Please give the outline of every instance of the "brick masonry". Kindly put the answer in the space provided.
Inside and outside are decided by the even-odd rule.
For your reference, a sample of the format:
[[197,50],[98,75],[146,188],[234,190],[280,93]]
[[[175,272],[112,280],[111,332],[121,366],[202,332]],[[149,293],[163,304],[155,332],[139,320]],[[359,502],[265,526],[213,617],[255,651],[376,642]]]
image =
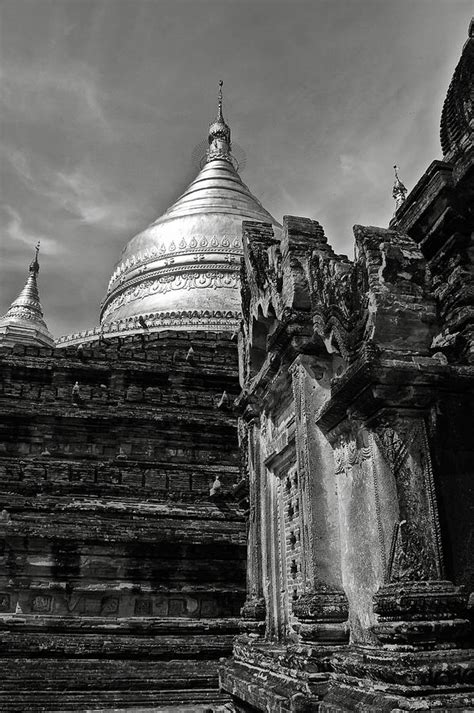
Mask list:
[[[164,332],[154,335],[118,338],[59,350],[20,346],[1,348],[0,411],[0,633],[2,665],[1,711],[78,710],[82,708],[141,705],[160,702],[214,704],[217,700],[217,659],[230,653],[239,611],[245,596],[245,529],[243,513],[231,494],[239,478],[239,457],[235,419],[229,406],[217,408],[224,389],[231,403],[238,391],[236,345],[229,334]],[[208,494],[217,475],[223,485],[216,498]]]

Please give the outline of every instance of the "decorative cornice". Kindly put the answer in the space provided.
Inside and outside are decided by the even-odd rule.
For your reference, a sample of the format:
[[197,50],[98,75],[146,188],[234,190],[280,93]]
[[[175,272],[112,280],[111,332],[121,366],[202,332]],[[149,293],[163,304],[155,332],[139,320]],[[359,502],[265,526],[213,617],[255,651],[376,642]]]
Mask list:
[[57,348],[118,336],[125,336],[144,332],[144,328],[140,323],[140,317],[146,320],[147,333],[165,330],[191,330],[226,331],[234,332],[240,323],[241,316],[240,312],[229,310],[225,311],[213,310],[172,310],[157,312],[145,313],[121,320],[110,322],[102,326],[60,337],[56,343]]

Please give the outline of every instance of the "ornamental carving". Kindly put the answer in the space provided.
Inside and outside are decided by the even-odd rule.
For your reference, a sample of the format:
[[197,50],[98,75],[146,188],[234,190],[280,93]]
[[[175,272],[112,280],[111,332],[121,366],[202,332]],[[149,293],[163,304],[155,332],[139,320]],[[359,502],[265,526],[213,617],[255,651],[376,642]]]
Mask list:
[[241,236],[201,236],[197,235],[190,238],[182,237],[177,244],[173,241],[169,244],[163,242],[148,249],[143,252],[135,254],[128,258],[115,269],[109,282],[108,290],[110,290],[111,285],[126,272],[158,259],[185,254],[192,253],[199,249],[209,249],[209,252],[227,252],[231,250],[241,255],[242,251]]
[[377,429],[375,434],[384,456],[394,475],[398,474],[408,454],[411,445],[419,434],[415,424],[410,423],[409,428],[406,428],[406,433],[402,433],[400,425],[397,427],[397,431],[387,425]]
[[433,563],[431,549],[426,546],[426,535],[421,529],[410,523],[403,521],[395,526],[392,547],[392,556],[389,565],[389,578],[391,582],[404,581],[416,581],[437,579],[437,571]]
[[[30,310],[21,308],[15,308],[9,310],[9,316],[13,322],[15,318],[23,320],[27,320],[35,322],[41,321],[42,323],[41,316],[39,317],[37,313],[32,313]],[[8,316],[6,314],[4,318]]]
[[374,435],[381,452],[395,479],[401,522],[395,526],[387,572],[388,581],[399,581],[433,579],[439,577],[442,569],[442,554],[440,545],[439,522],[436,510],[435,497],[429,449],[426,439],[426,432],[423,420],[410,418],[398,418],[393,426],[385,424],[376,429]]
[[343,591],[330,586],[322,582],[317,582],[312,590],[301,595],[293,604],[293,612],[300,621],[325,621],[342,622],[346,620],[348,615],[348,603],[346,595]]
[[119,601],[117,597],[104,597],[101,603],[101,615],[114,615],[118,613],[119,605]]
[[374,596],[374,610],[379,615],[380,621],[402,620],[433,620],[459,618],[465,616],[468,597],[467,592],[461,587],[457,587],[447,580],[429,580],[427,581],[397,582],[384,585]]
[[189,272],[175,275],[171,274],[161,276],[154,280],[148,280],[127,289],[123,292],[108,305],[102,316],[102,321],[112,312],[133,301],[140,300],[153,294],[165,294],[171,291],[198,289],[198,288],[213,289],[227,288],[236,289],[239,284],[238,274],[234,271],[228,272],[208,271],[210,272]]
[[371,447],[363,445],[359,447],[355,438],[349,440],[343,440],[335,447],[334,451],[335,473],[338,474],[346,473],[355,466],[359,466],[371,457]]
[[52,605],[52,597],[48,595],[36,595],[32,600],[31,604],[31,608],[33,612],[42,613],[47,613],[51,611]]
[[175,326],[194,328],[198,326],[216,330],[234,331],[238,325],[242,315],[238,311],[204,310],[171,310],[160,312],[150,312],[119,320],[113,321],[96,328],[83,331],[60,337],[57,341],[56,346],[61,347],[97,340],[105,336],[110,337],[117,334],[126,333],[137,331],[143,332],[143,327],[139,321],[139,315],[144,318],[150,330],[155,329],[162,329]]
[[134,612],[136,616],[151,616],[153,612],[153,604],[152,600],[148,599],[136,599],[135,605]]

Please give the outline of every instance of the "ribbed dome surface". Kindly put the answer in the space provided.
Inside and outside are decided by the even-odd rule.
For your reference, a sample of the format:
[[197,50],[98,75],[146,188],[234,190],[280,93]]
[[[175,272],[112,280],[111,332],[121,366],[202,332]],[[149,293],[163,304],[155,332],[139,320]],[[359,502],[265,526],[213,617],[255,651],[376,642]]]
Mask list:
[[240,318],[240,296],[239,275],[241,250],[242,220],[253,220],[273,223],[277,237],[281,227],[252,194],[242,181],[233,164],[226,143],[219,138],[214,140],[206,163],[196,178],[166,213],[128,243],[112,276],[102,310],[101,322],[104,327],[113,323],[139,321],[143,329],[143,319],[149,329],[171,328],[186,329],[234,329]]

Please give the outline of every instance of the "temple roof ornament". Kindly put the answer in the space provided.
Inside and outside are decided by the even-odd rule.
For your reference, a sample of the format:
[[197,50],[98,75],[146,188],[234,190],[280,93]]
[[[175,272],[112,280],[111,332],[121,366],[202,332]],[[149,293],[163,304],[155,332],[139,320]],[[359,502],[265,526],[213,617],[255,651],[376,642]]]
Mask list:
[[407,193],[407,189],[400,179],[398,173],[398,166],[394,165],[395,178],[392,193],[394,199],[396,204],[396,210],[398,210],[405,200]]
[[0,320],[0,345],[24,344],[42,346],[54,346],[54,338],[50,333],[44,320],[42,307],[40,301],[37,280],[37,276],[39,272],[39,263],[38,259],[40,244],[39,241],[35,248],[35,256],[29,266],[29,274],[25,285],[16,299],[11,305],[8,311]]
[[209,161],[218,158],[232,162],[231,149],[231,133],[230,128],[224,120],[222,109],[223,98],[222,87],[224,82],[220,79],[218,94],[218,108],[216,120],[210,123],[208,138],[209,146],[205,160]]
[[241,311],[239,272],[242,252],[242,220],[259,221],[272,224],[276,235],[280,236],[281,226],[251,193],[238,174],[237,163],[231,153],[231,131],[223,116],[222,81],[219,82],[217,116],[209,125],[207,154],[201,170],[185,191],[165,213],[128,242],[110,280],[107,293],[101,309],[101,329],[103,334],[143,332],[145,323],[150,332],[165,329],[194,330],[198,329],[234,331],[239,324]]

